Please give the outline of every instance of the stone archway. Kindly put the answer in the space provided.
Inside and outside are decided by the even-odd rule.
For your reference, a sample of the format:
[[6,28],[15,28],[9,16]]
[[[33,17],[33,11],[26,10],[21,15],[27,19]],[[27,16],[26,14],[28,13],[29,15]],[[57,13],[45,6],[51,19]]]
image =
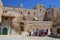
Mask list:
[[3,35],[7,35],[8,33],[8,29],[7,28],[3,28]]
[[24,31],[24,23],[22,22],[20,22],[20,25],[21,31]]

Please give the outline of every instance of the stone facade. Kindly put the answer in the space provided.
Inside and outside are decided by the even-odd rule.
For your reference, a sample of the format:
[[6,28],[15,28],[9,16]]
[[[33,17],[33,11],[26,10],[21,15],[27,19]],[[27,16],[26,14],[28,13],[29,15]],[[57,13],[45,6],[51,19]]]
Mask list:
[[[2,14],[5,14],[5,15],[11,15],[11,16],[15,16],[15,18],[12,20],[12,26],[9,26],[12,27],[12,29],[14,29],[12,30],[12,34],[15,34],[16,31],[18,34],[21,34],[22,31],[34,30],[38,28],[38,29],[43,29],[45,27],[45,29],[50,29],[52,26],[51,25],[54,23],[52,21],[43,21],[43,19],[45,18],[45,13],[46,13],[46,10],[44,5],[40,5],[40,4],[38,4],[34,7],[34,9],[25,9],[25,8],[23,8],[22,6],[20,8],[16,8],[16,7],[2,7],[3,10],[1,12],[4,12]],[[10,17],[8,21],[6,21],[5,20],[3,21],[4,22],[3,25],[5,24],[5,25],[8,25],[9,23],[11,24],[10,22],[11,20],[10,20]],[[14,33],[13,30],[15,31]],[[5,22],[7,22],[5,23]],[[3,19],[2,19],[3,20]],[[9,21],[9,22],[8,21]],[[7,26],[8,27],[8,26]]]
[[59,32],[60,28],[60,8],[50,8],[48,9],[47,10],[45,16],[45,21],[53,21],[52,30],[52,35],[59,37],[60,37],[60,30]]
[[[46,12],[46,10],[44,5],[39,5],[39,4],[34,7],[34,9],[25,9],[26,8],[20,7],[20,8],[15,8],[15,7],[3,7],[4,11],[5,14],[9,14],[15,16],[15,18],[13,19],[13,23],[12,24],[15,31],[18,33],[21,33],[22,28],[23,28],[23,31],[34,30],[35,29],[38,28],[38,29],[43,29],[45,27],[45,29],[48,29],[52,27],[51,25],[54,23],[52,21],[43,21]],[[21,27],[20,23],[22,22],[22,23],[24,23],[22,24],[23,25],[23,27]],[[24,24],[24,25],[23,24]]]
[[52,28],[52,26],[50,25],[54,24],[50,21],[51,22],[47,21],[48,22],[44,21],[27,21],[23,22],[25,23],[24,29],[25,31],[30,30],[41,29],[42,31],[43,28],[48,29]]
[[[25,16],[26,20],[34,20],[35,17],[37,17],[38,18],[38,20],[43,20],[43,18],[46,11],[46,9],[44,8],[45,7],[40,5],[39,6],[37,5],[37,7],[40,7],[36,9],[15,8],[15,7],[3,7],[5,13],[5,11],[8,11],[6,13],[10,13],[11,12],[11,14],[13,14],[13,15],[16,14],[16,13],[21,16],[20,17],[22,17]],[[11,11],[9,12],[9,11]],[[42,17],[40,18],[40,17]],[[17,15],[16,16],[17,16]]]

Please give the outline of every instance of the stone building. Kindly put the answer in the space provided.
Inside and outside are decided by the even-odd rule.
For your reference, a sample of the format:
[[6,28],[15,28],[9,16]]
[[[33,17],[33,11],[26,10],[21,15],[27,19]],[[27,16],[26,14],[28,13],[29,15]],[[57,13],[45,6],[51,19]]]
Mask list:
[[[12,21],[12,29],[13,29],[11,32],[11,34],[15,34],[16,35],[16,31],[18,34],[21,34],[22,31],[34,30],[38,28],[38,29],[42,29],[45,28],[45,29],[50,29],[52,26],[51,26],[53,23],[52,21],[43,21],[44,17],[45,17],[46,10],[44,5],[40,5],[40,4],[38,4],[34,7],[34,9],[26,9],[23,6],[20,6],[20,8],[16,8],[16,7],[6,7],[5,5],[4,7],[1,8],[3,9],[3,13],[1,13],[6,15],[7,14],[7,15],[15,16],[15,18],[13,17],[12,18],[14,18],[13,20],[10,20],[11,18],[9,18],[10,21]],[[9,22],[9,23],[11,23]],[[15,30],[13,31],[13,30]],[[2,12],[2,11],[1,11]],[[9,16],[10,17],[10,16]],[[8,22],[8,21],[7,22]],[[8,27],[8,26],[7,26]],[[10,26],[11,27],[11,26]],[[14,32],[15,31],[15,32]]]
[[2,15],[2,20],[0,24],[0,35],[10,35],[12,32],[12,20],[14,17],[14,16],[3,14]]
[[[41,6],[40,4],[39,6],[41,6],[41,8],[40,7],[36,9],[15,8],[15,7],[3,7],[5,13],[6,12],[6,13],[10,13],[11,12],[12,15],[13,15],[17,13],[18,15],[20,15],[22,18],[23,16],[27,16],[25,17],[26,18],[26,20],[34,20],[35,17],[38,18],[38,20],[43,20],[44,14],[45,14],[46,10],[45,8],[43,8],[44,6]],[[38,5],[37,5],[38,6]],[[6,11],[7,11],[7,12]],[[17,15],[16,15],[17,16]],[[40,17],[41,17],[41,18]],[[40,18],[40,19],[39,19]]]
[[[46,29],[50,29],[53,22],[52,21],[43,21],[45,15],[45,12],[46,12],[45,6],[44,5],[39,5],[39,4],[34,7],[34,9],[25,9],[26,8],[20,7],[20,8],[15,8],[15,7],[3,7],[5,13],[6,12],[6,14],[14,15],[16,17],[13,19],[13,25],[15,25],[14,27],[16,28],[17,31],[20,32],[20,30],[22,30],[23,29],[23,31],[29,30],[30,29],[30,30],[33,30],[37,28],[39,29],[43,29],[44,27],[46,27]],[[20,24],[22,24],[23,26],[22,28]],[[32,26],[32,29],[31,29]],[[9,9],[9,8],[11,8]],[[7,11],[7,12],[6,11]]]
[[[37,5],[34,9],[25,9],[25,8],[15,8],[14,7],[12,8],[11,6],[9,10],[9,7],[3,7],[5,13],[5,11],[8,11],[6,12],[8,14],[16,16],[13,20],[13,24],[16,31],[19,33],[21,29],[22,30],[23,29],[23,31],[29,30],[30,29],[30,30],[33,30],[33,29],[39,28],[39,29],[43,29],[45,26],[48,29],[51,28],[52,22],[51,21],[50,22],[49,21],[43,21],[44,16],[46,11],[45,7],[43,5]],[[22,28],[21,25],[20,25],[21,23],[24,24]],[[30,28],[33,27],[32,29]],[[40,7],[38,8],[38,7]],[[45,23],[47,23],[45,24]],[[13,9],[14,8],[14,9]],[[5,9],[6,9],[6,10]],[[43,25],[42,25],[43,24]],[[49,27],[48,26],[49,26]]]
[[52,35],[57,36],[55,37],[60,37],[60,8],[51,8],[47,9],[45,16],[45,19],[43,20],[48,21],[52,21],[53,22],[52,29]]

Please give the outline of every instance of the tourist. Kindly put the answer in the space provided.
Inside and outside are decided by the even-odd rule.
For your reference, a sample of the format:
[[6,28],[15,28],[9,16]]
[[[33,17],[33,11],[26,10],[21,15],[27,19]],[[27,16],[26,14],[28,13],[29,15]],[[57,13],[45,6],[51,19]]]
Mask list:
[[36,36],[39,36],[39,29],[36,29]]
[[46,36],[48,36],[48,29],[46,29]]
[[52,28],[50,28],[50,35],[52,35]]
[[44,37],[46,34],[46,29],[42,29],[43,35]]
[[48,31],[48,35],[51,35],[50,28]]
[[37,32],[36,34],[36,30],[34,30],[34,34],[36,37]]
[[31,36],[31,30],[28,30],[29,36]]
[[39,30],[39,36],[42,36],[42,32],[43,31]]
[[31,32],[32,37],[34,34],[33,29]]
[[38,31],[40,30],[36,29],[34,31],[35,36],[38,36],[39,32]]

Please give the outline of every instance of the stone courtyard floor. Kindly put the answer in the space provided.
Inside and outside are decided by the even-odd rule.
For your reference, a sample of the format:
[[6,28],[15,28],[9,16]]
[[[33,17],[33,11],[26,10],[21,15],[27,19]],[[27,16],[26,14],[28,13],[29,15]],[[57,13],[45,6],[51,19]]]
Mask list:
[[56,38],[46,37],[42,37],[30,36],[31,37],[27,36],[15,35],[6,35],[8,36],[4,35],[0,35],[0,40],[60,40],[60,38]]

